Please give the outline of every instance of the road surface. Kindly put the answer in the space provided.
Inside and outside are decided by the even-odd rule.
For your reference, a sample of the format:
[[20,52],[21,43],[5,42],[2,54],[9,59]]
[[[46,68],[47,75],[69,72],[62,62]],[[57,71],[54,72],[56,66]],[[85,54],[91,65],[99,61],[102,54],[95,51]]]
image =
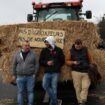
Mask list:
[[[16,86],[13,86],[9,84],[6,84],[2,83],[2,78],[0,74],[0,105],[17,105],[16,100]],[[58,91],[58,98],[62,100],[62,105],[77,105],[77,102],[75,97],[75,93],[72,83],[68,82],[64,81],[66,82],[64,82],[61,84],[59,84]],[[90,89],[88,97],[88,101],[87,105],[105,105],[105,83],[102,83],[98,85],[97,84],[96,88],[92,89]],[[45,93],[42,87],[41,86],[40,82],[37,86],[36,84],[36,88],[35,91],[36,89],[35,100],[36,104],[34,105],[48,105],[48,103],[43,103],[44,95]]]

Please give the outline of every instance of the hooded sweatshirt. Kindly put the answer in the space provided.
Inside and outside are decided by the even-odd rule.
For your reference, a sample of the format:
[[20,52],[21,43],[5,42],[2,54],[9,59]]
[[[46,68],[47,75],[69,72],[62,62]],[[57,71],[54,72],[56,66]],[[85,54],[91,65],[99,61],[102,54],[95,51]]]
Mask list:
[[44,40],[48,42],[53,49],[55,48],[55,44],[56,42],[53,36],[49,36]]
[[[56,73],[60,72],[61,66],[64,64],[65,60],[64,55],[62,49],[56,46],[55,45],[55,40],[53,36],[50,36],[46,38],[45,41],[46,41],[50,44],[53,49],[51,50],[48,48],[47,47],[42,49],[39,60],[40,65],[44,66],[45,68],[45,73]],[[52,60],[54,64],[50,66],[46,63],[49,61],[51,61]]]

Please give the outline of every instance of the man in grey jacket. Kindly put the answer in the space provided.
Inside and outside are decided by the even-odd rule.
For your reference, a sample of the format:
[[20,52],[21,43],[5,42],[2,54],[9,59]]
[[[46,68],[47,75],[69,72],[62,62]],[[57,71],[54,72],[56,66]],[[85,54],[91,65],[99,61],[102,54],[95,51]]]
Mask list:
[[38,63],[36,57],[36,56],[32,50],[30,49],[30,45],[28,41],[24,41],[22,44],[22,46],[21,50],[18,51],[15,56],[13,64],[13,73],[12,80],[16,80],[16,82],[18,90],[18,95],[17,97],[18,101],[18,105],[23,105],[23,94],[25,89],[27,89],[28,97],[28,105],[33,105],[33,103],[34,93],[33,93],[35,82],[35,76],[38,69]]

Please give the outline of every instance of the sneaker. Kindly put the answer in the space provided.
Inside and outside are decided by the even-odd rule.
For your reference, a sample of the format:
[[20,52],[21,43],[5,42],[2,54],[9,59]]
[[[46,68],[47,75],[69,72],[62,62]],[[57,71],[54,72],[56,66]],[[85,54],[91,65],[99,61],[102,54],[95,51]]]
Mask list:
[[58,99],[58,105],[62,105],[62,100],[60,99]]
[[44,96],[43,103],[48,103],[49,101],[49,97],[47,93],[47,91]]
[[79,105],[86,105],[86,103],[79,103]]

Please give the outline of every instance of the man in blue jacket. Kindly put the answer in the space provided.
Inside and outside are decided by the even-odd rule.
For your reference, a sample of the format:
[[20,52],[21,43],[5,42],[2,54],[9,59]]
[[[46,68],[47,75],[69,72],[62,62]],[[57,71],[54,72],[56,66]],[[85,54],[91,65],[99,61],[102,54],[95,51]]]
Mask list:
[[53,36],[49,36],[45,39],[44,43],[45,42],[46,47],[42,49],[40,56],[39,63],[40,61],[40,65],[44,66],[45,70],[44,76],[43,79],[43,84],[42,84],[44,89],[48,94],[50,98],[50,105],[57,105],[57,84],[58,80],[61,67],[64,63],[65,61],[63,51],[62,52],[61,48],[57,47],[55,44],[55,40]]
[[34,95],[33,91],[35,83],[35,76],[38,69],[38,63],[36,57],[36,56],[32,50],[30,49],[30,45],[28,41],[24,41],[26,42],[23,42],[22,47],[16,54],[14,59],[13,66],[13,73],[12,80],[16,80],[16,82],[18,90],[18,98],[17,96],[18,101],[18,105],[23,105],[23,96],[25,89],[27,89],[28,97],[28,105],[33,105],[33,101]]

